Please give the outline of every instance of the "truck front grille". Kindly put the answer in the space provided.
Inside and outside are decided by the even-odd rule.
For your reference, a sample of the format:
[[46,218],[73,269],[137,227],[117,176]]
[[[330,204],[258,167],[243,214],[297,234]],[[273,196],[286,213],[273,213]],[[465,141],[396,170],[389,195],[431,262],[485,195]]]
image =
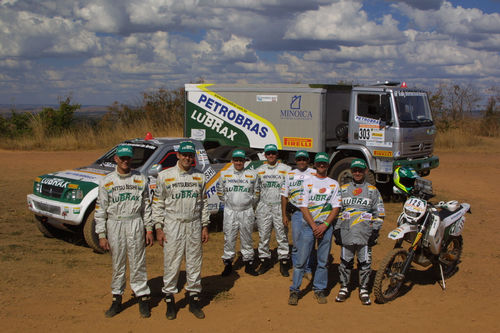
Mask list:
[[34,201],[33,201],[35,208],[42,211],[48,212],[53,214],[60,215],[61,211],[60,207],[51,205],[45,203]]
[[56,198],[61,198],[62,194],[63,194],[64,188],[51,185],[43,184],[42,185],[41,193],[45,196]]

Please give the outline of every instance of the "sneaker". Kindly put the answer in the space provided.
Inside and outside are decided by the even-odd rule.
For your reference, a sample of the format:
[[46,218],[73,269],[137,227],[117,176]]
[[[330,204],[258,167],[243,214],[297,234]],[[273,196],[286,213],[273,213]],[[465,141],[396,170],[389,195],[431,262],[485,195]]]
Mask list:
[[252,276],[255,276],[259,275],[255,270],[253,263],[253,261],[246,261],[245,264],[245,273],[246,273]]
[[290,291],[290,293],[288,301],[288,305],[290,305],[294,306],[298,304],[299,294],[297,291]]
[[222,271],[221,276],[225,277],[230,275],[231,274],[233,270],[232,263],[230,260],[224,260],[224,264],[225,266],[223,272]]
[[280,272],[283,277],[288,277],[289,275],[288,261],[286,259],[282,259],[280,262]]
[[194,314],[195,317],[199,319],[201,319],[205,318],[205,315],[201,308],[199,301],[199,294],[191,294],[193,295],[189,295],[189,311]]
[[175,304],[175,300],[173,295],[167,295],[164,300],[165,300],[167,306],[166,313],[166,317],[168,320],[172,320],[176,318],[176,311]]
[[269,258],[263,258],[259,261],[261,261],[260,267],[259,267],[258,271],[257,271],[259,275],[262,275],[266,273],[271,267],[271,263]]
[[109,309],[105,312],[105,316],[109,318],[113,317],[119,313],[121,312],[122,295],[113,295],[112,303]]
[[349,295],[349,291],[347,287],[346,286],[342,286],[339,291],[338,295],[336,297],[336,302],[343,302],[347,299]]
[[360,289],[359,293],[359,297],[363,305],[371,305],[371,301],[370,299],[368,290],[364,289]]
[[313,280],[313,276],[311,272],[305,272],[303,276],[306,280],[311,281]]
[[149,299],[150,299],[149,295],[143,295],[145,296],[140,296],[138,300],[139,306],[139,310],[141,317],[145,318],[149,318],[151,316],[151,312],[149,303]]
[[319,304],[325,304],[327,303],[327,299],[325,294],[323,290],[319,290],[314,292],[314,296]]

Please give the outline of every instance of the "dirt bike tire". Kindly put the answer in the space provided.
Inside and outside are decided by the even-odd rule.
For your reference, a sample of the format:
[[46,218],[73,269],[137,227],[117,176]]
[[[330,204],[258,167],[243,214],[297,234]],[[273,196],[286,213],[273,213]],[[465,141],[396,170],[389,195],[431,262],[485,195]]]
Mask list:
[[[441,262],[443,269],[443,274],[445,279],[449,278],[454,275],[457,270],[458,265],[463,251],[463,239],[461,235],[459,236],[450,236],[443,245],[441,252],[439,256],[439,261]],[[437,265],[436,270],[437,278],[441,280],[439,265]]]
[[[408,253],[407,251],[401,248],[395,248],[385,256],[381,263],[379,268],[376,274],[373,289],[377,303],[383,304],[393,300],[398,296],[401,287],[404,281],[392,281],[390,274],[398,273],[403,268],[403,264],[407,257]],[[402,260],[396,262],[394,261],[400,256]],[[388,282],[389,283],[387,287],[384,285]],[[397,265],[393,267],[396,263]]]

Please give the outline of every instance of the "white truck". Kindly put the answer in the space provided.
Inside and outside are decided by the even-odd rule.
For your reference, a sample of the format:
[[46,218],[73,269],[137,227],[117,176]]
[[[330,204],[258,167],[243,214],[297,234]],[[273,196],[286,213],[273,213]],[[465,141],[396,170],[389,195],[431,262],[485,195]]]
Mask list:
[[[107,174],[115,169],[114,157],[116,146],[89,166],[70,170],[66,170],[47,174],[36,177],[34,182],[33,193],[27,195],[28,208],[35,214],[35,222],[39,230],[47,237],[60,236],[61,230],[72,232],[81,233],[88,246],[98,253],[104,252],[99,246],[98,237],[95,231],[94,210],[98,192],[99,181]],[[180,142],[186,140],[185,138],[154,138],[147,136],[147,138],[128,140],[123,142],[133,147],[134,151],[131,167],[148,176],[149,180],[150,194],[154,191],[157,176],[159,172],[175,165],[177,161],[176,152]],[[195,166],[203,172],[208,180],[207,193],[210,197],[209,202],[209,209],[211,214],[216,214],[221,210],[220,203],[215,193],[215,189],[218,172],[221,168],[226,168],[230,165],[226,163],[215,164],[211,163],[200,141],[192,140],[196,148]]]
[[405,84],[386,82],[382,84],[364,86],[308,84],[277,84],[241,85],[215,84],[185,84],[185,122],[184,135],[202,141],[209,153],[237,146],[261,151],[266,144],[273,143],[280,149],[280,156],[285,162],[293,163],[293,151],[301,149],[309,151],[312,157],[315,152],[325,151],[331,155],[329,176],[345,184],[350,178],[349,164],[355,158],[363,158],[371,169],[367,180],[376,185],[385,193],[392,192],[392,171],[399,165],[412,167],[422,176],[428,175],[431,169],[439,166],[439,158],[432,153],[436,129],[433,122],[426,92],[422,90],[408,89]]

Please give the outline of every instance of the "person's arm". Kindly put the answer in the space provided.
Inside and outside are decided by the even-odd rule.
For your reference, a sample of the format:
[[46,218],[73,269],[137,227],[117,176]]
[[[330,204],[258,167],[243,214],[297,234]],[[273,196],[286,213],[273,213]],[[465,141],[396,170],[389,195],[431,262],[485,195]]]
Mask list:
[[206,193],[206,179],[204,175],[203,176],[203,183],[201,196],[202,198],[201,223],[202,221],[202,243],[207,243],[209,239],[208,226],[210,222],[209,217],[208,203],[208,199]]
[[157,178],[155,191],[152,203],[152,223],[156,231],[156,236],[157,240],[162,247],[167,240],[163,231],[163,227],[165,216],[165,200],[167,193],[166,185],[162,174],[159,174]]
[[[104,181],[106,180],[102,180],[98,188],[98,195],[95,208],[95,212],[94,217],[96,225],[95,230],[98,235],[99,239],[99,246],[105,250],[110,250],[109,243],[107,239],[106,224],[107,219],[108,199],[108,193],[105,186]],[[108,185],[108,186],[112,186],[112,183]]]
[[284,225],[288,227],[289,225],[289,220],[287,214],[286,207],[287,209],[288,198],[282,195],[281,198],[281,203],[282,217],[282,221]]
[[154,241],[153,236],[153,228],[152,215],[151,217],[152,212],[150,196],[149,191],[149,184],[148,180],[145,176],[143,180],[144,182],[144,189],[142,193],[141,210],[143,220],[146,231],[146,246],[153,246]]

